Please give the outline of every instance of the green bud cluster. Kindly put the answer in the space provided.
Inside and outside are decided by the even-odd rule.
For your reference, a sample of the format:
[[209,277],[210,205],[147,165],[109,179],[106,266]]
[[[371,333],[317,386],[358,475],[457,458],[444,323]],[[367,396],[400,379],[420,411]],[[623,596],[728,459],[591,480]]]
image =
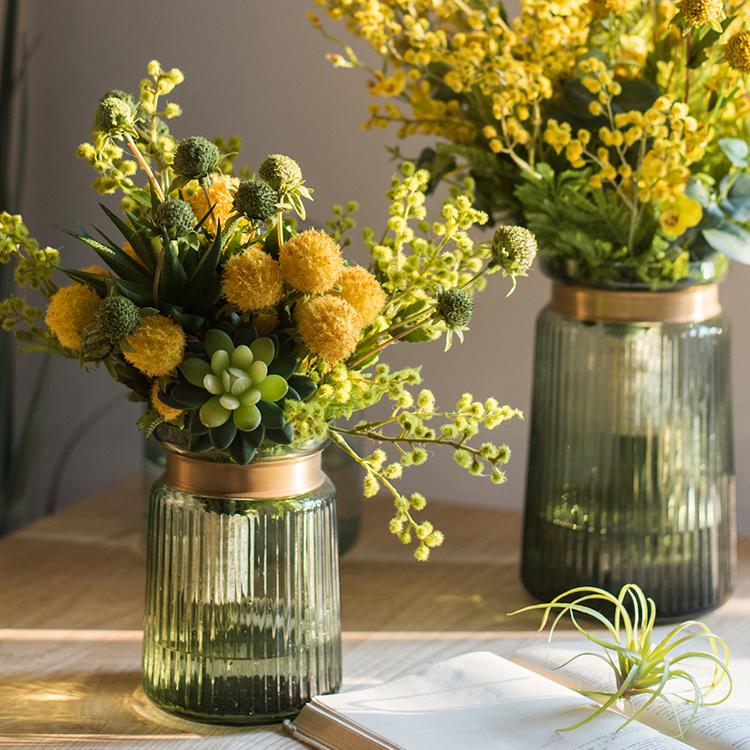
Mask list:
[[113,346],[134,331],[140,320],[139,308],[131,301],[123,296],[116,296],[108,297],[103,300],[96,313],[94,323],[96,334]]
[[503,225],[496,228],[491,244],[493,259],[506,276],[525,276],[528,272],[532,265],[537,253],[537,242],[533,233],[524,227],[509,225]]
[[464,290],[457,288],[453,288],[445,291],[440,294],[437,299],[437,312],[442,319],[450,329],[459,330],[467,327],[471,320],[473,312],[474,302],[471,294]]
[[134,129],[135,119],[135,111],[131,103],[120,97],[109,95],[102,99],[97,106],[94,118],[94,130],[101,133],[116,136]]
[[251,178],[241,181],[235,194],[233,206],[237,212],[253,220],[264,221],[275,213],[278,207],[279,196],[276,190],[263,179]]
[[191,206],[188,202],[178,199],[168,198],[156,207],[154,211],[154,221],[158,227],[167,231],[168,235],[172,238],[182,237],[191,231],[195,225],[195,217]]
[[297,162],[290,157],[282,154],[271,154],[264,160],[259,169],[259,177],[269,184],[274,190],[280,193],[285,191],[301,183],[303,179],[302,171]]
[[217,171],[221,157],[219,149],[214,143],[201,136],[190,136],[180,141],[174,154],[173,169],[178,176],[188,179],[203,179],[213,172]]

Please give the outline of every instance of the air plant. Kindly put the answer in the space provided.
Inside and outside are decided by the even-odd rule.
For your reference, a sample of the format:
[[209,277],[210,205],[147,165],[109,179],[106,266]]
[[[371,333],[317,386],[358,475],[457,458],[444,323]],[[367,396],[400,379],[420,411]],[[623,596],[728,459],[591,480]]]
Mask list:
[[[729,653],[726,643],[705,624],[692,619],[676,625],[659,641],[655,643],[654,628],[657,606],[636,584],[623,585],[617,596],[601,588],[586,586],[570,589],[546,603],[525,607],[509,614],[540,610],[544,613],[538,631],[543,631],[552,615],[556,612],[549,631],[549,642],[561,620],[568,614],[573,625],[587,640],[603,649],[605,653],[583,652],[564,663],[562,667],[583,656],[592,656],[605,662],[613,670],[616,688],[612,691],[580,690],[582,694],[602,704],[581,721],[559,731],[570,731],[587,724],[621,701],[629,703],[638,696],[648,696],[639,706],[631,706],[631,713],[620,729],[636,719],[657,700],[663,701],[673,712],[678,728],[677,736],[683,736],[694,720],[699,708],[717,705],[725,701],[732,692],[732,680],[728,669]],[[689,660],[709,662],[713,667],[710,683],[702,686],[689,669]],[[578,615],[586,615],[604,627],[612,640],[607,639],[592,632],[579,622]],[[675,698],[693,705],[684,726],[674,702]],[[585,602],[614,606],[614,615],[610,618]],[[706,699],[726,680],[728,689],[720,698],[713,700]],[[679,685],[687,690],[687,694],[673,690]],[[693,646],[695,641],[703,640],[703,647]]]

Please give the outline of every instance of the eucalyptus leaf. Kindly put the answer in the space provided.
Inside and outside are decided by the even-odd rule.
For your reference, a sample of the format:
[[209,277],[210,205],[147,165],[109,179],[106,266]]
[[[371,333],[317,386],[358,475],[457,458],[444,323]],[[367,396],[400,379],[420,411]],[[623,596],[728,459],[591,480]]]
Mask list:
[[713,249],[725,255],[731,260],[745,264],[750,264],[750,232],[738,226],[726,222],[718,228],[703,230],[703,237]]
[[734,166],[744,168],[748,166],[748,158],[750,155],[750,147],[745,140],[737,138],[723,138],[718,140],[718,144],[722,151]]

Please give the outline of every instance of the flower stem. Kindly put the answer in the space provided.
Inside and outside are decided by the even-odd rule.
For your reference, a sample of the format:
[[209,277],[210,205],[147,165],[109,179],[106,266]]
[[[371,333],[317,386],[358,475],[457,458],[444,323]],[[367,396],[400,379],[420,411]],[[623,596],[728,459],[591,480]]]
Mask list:
[[146,174],[153,187],[158,198],[162,201],[164,200],[165,196],[163,191],[152,171],[130,134],[126,133],[126,139],[128,146],[143,170]]

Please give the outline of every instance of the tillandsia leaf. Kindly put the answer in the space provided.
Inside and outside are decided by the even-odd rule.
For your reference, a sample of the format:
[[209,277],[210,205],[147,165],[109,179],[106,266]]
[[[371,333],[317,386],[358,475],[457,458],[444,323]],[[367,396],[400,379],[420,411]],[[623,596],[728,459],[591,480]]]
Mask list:
[[159,298],[172,302],[178,301],[187,283],[187,276],[179,260],[175,242],[166,239],[164,244],[163,251],[164,260],[161,275],[159,281]]
[[194,273],[187,280],[184,293],[179,301],[181,306],[189,308],[197,303],[214,277],[221,253],[221,241],[222,231],[221,226],[219,222],[214,240],[210,248],[202,257]]
[[151,285],[137,282],[132,282],[121,279],[113,279],[112,282],[122,296],[127,298],[140,307],[149,306],[153,300]]
[[[638,695],[649,696],[630,716],[623,726],[634,720],[656,700],[661,699],[678,715],[666,692],[677,680],[690,685],[691,695],[684,699],[693,702],[693,710],[686,725],[677,724],[681,735],[689,727],[699,706],[717,705],[727,699],[732,690],[732,679],[728,668],[729,654],[726,643],[703,623],[688,620],[675,626],[654,646],[650,645],[656,616],[656,605],[637,585],[627,584],[620,589],[618,596],[596,587],[579,587],[563,593],[548,603],[530,606],[518,611],[541,610],[543,614],[540,630],[545,628],[552,613],[556,613],[550,625],[550,639],[563,616],[569,616],[572,624],[585,638],[603,648],[604,654],[585,654],[597,657],[609,664],[612,669],[616,685],[615,691],[588,691],[584,694],[602,701],[602,706],[585,718],[565,731],[584,725],[620,700],[630,700]],[[710,684],[702,687],[685,666],[700,661],[709,662],[714,668]],[[605,627],[612,639],[611,643],[589,631],[578,619],[580,615],[586,615]],[[611,605],[614,611],[611,620],[587,604],[597,601]],[[709,702],[706,697],[725,680],[727,684],[725,694]],[[707,645],[707,650],[685,650],[685,646],[701,639]],[[617,654],[617,663],[612,659],[613,654]]]

